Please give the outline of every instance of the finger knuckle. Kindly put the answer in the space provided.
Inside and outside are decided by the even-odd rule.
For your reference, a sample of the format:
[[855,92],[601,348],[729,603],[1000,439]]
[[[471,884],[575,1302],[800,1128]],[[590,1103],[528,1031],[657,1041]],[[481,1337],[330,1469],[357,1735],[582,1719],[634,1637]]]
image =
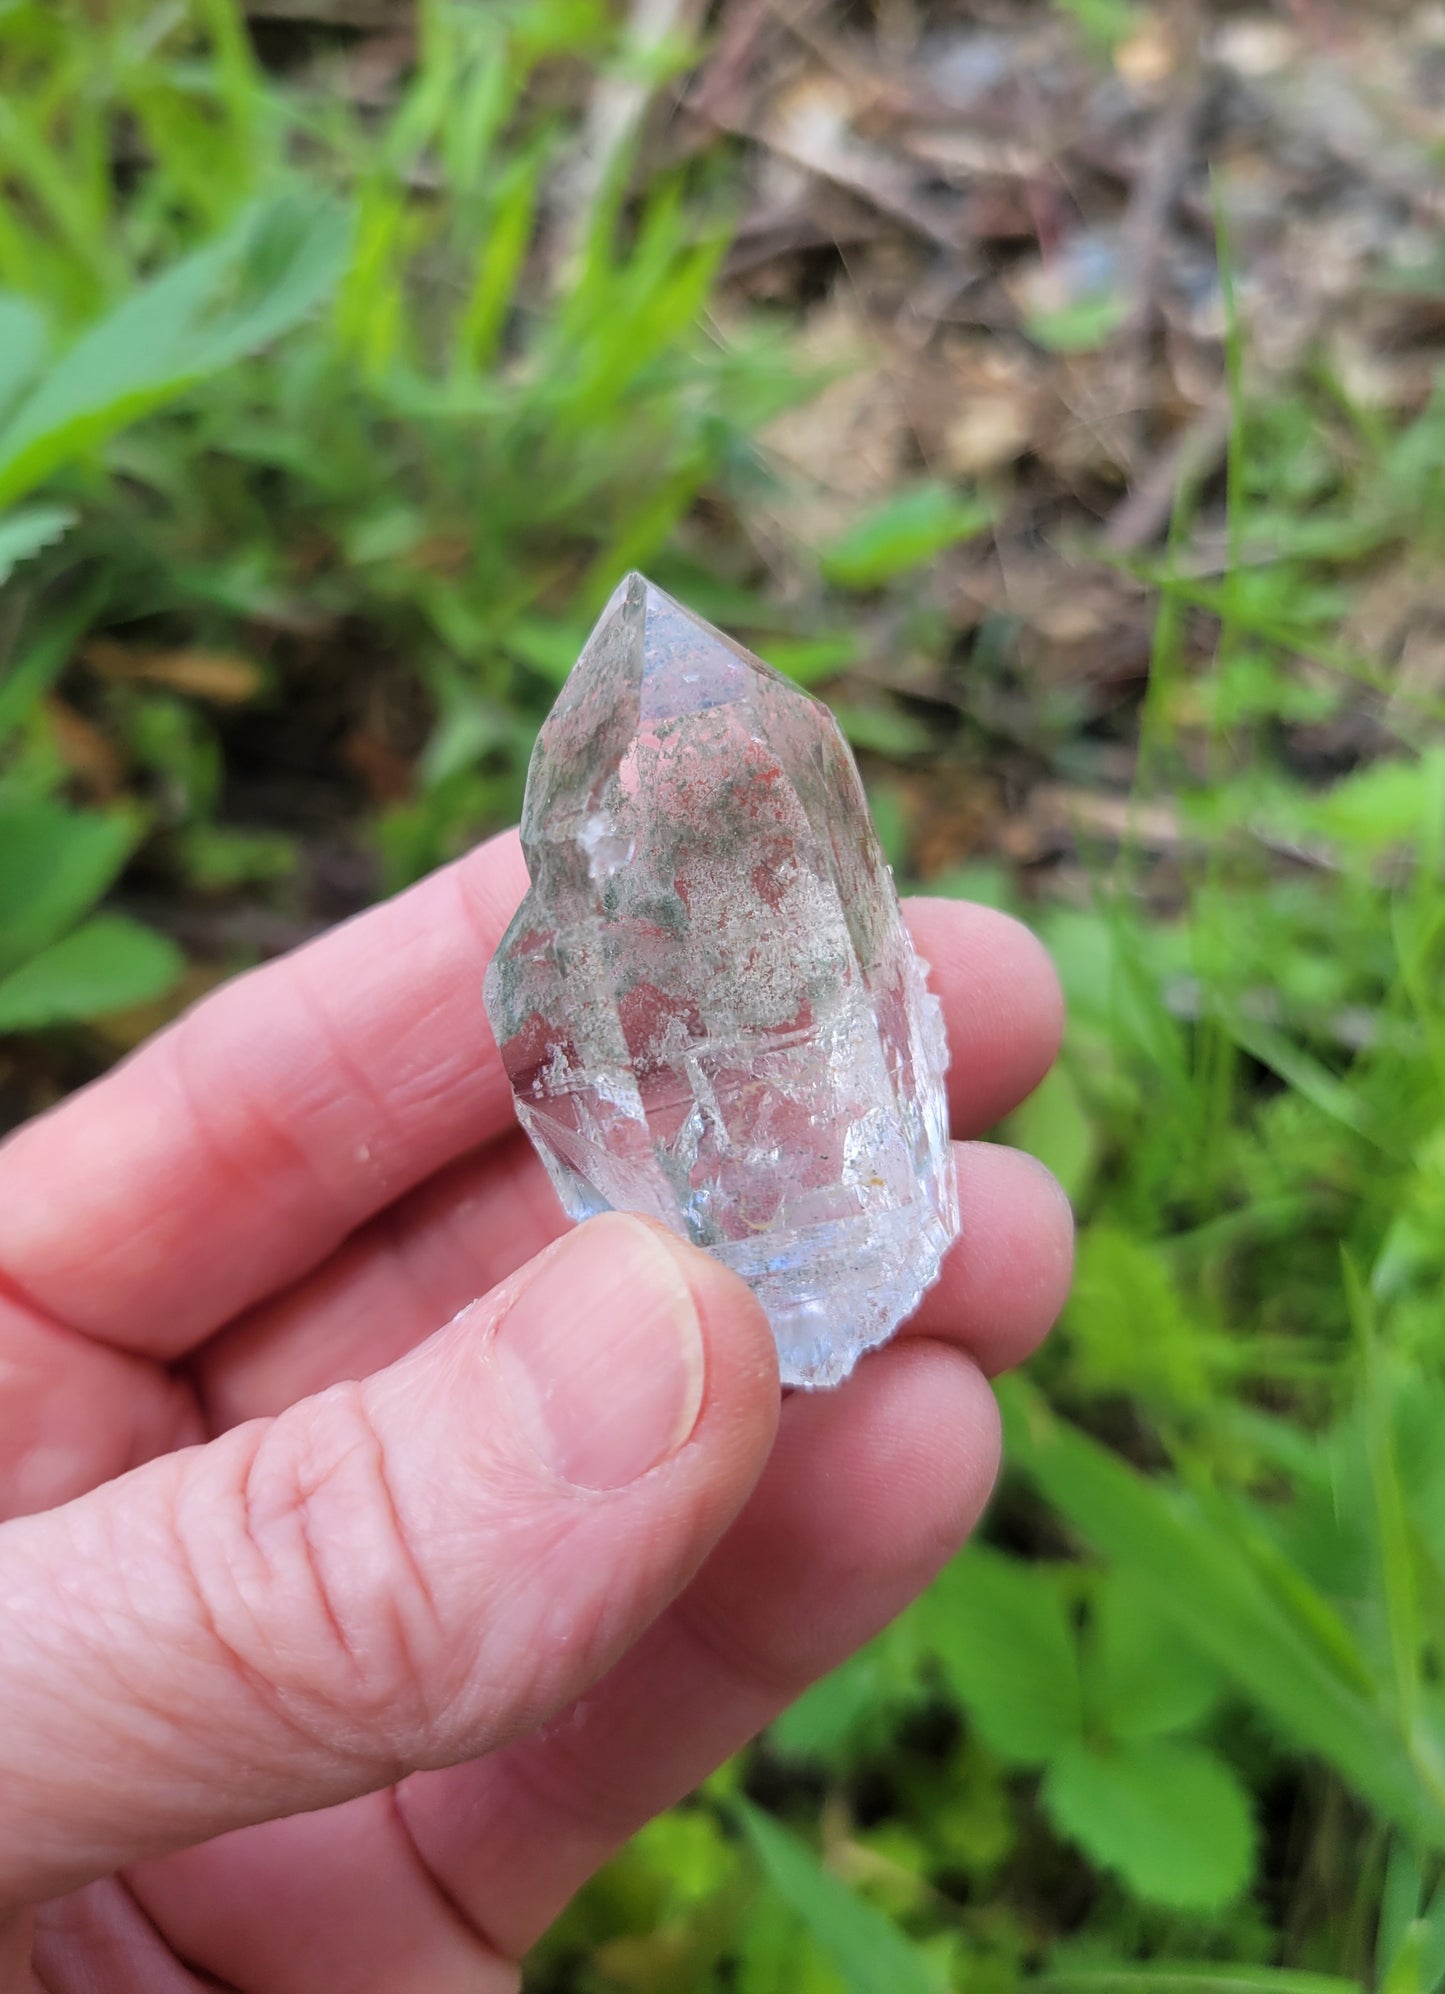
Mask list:
[[437,1718],[433,1706],[442,1634],[431,1586],[392,1487],[385,1447],[371,1420],[360,1385],[340,1385],[262,1427],[238,1459],[221,1545],[209,1536],[203,1549],[183,1544],[190,1582],[209,1628],[231,1666],[287,1720],[327,1751],[384,1763],[415,1756]]

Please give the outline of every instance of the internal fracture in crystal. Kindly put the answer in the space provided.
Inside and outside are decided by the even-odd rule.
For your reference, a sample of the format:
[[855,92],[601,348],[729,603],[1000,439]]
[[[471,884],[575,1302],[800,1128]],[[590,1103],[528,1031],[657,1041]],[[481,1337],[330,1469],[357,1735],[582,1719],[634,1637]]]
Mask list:
[[959,1226],[944,1084],[947,1056],[941,1013],[913,949],[850,751],[827,707],[634,573],[614,593],[541,731],[529,770],[521,832],[532,884],[487,973],[486,1005],[523,1122],[568,1212],[578,1220],[615,1207],[649,1215],[716,1255],[751,1284],[771,1319],[786,1385],[833,1385],[914,1310]]

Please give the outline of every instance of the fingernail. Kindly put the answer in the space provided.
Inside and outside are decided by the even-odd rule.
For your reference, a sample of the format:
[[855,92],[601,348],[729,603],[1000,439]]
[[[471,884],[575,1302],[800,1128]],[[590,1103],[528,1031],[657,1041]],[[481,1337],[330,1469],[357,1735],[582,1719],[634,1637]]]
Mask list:
[[492,1357],[512,1400],[520,1430],[551,1474],[573,1485],[595,1490],[622,1488],[671,1456],[691,1434],[701,1406],[705,1375],[705,1353],[700,1321],[680,1254],[665,1234],[628,1214],[607,1214],[586,1224],[553,1248],[510,1307],[497,1332]]

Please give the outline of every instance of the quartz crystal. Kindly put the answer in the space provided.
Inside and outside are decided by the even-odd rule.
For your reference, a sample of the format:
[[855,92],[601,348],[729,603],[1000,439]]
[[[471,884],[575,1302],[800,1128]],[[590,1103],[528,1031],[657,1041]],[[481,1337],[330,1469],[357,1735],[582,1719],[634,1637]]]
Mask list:
[[615,591],[541,731],[529,770],[521,832],[532,883],[487,973],[486,1004],[523,1123],[573,1218],[615,1207],[649,1215],[716,1255],[751,1284],[770,1317],[787,1385],[834,1385],[917,1306],[959,1224],[944,1084],[947,1057],[941,1013],[913,949],[851,754],[828,708],[635,573]]

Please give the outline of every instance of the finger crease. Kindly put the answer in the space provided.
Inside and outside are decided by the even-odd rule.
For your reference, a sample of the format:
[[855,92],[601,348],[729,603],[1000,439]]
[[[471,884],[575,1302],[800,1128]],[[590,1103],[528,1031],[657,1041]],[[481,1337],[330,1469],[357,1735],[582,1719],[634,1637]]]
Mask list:
[[783,1704],[797,1696],[810,1678],[800,1669],[772,1665],[754,1648],[747,1648],[725,1629],[720,1620],[705,1616],[678,1600],[672,1610],[672,1621],[681,1634],[725,1679],[749,1696],[763,1695],[770,1703]]
[[[203,1563],[197,1560],[182,1528],[172,1531],[188,1590],[202,1629],[214,1645],[216,1651],[257,1704],[303,1747],[314,1751],[318,1745],[338,1753],[343,1749],[335,1738],[302,1722],[290,1700],[224,1631],[212,1600]],[[259,1448],[254,1449],[241,1485],[241,1521],[247,1541],[265,1559],[264,1534],[256,1527],[253,1482]],[[322,1610],[328,1617],[333,1634],[346,1652],[346,1640],[324,1588],[318,1588]],[[303,1513],[300,1526],[309,1556],[312,1547],[305,1537],[307,1521]],[[206,1562],[213,1556],[213,1547],[207,1547]],[[361,1754],[353,1754],[359,1763],[367,1763]]]
[[[202,1093],[192,1078],[188,1056],[190,1019],[183,1019],[171,1034],[163,1034],[156,1042],[157,1050],[165,1052],[195,1142],[223,1180],[259,1197],[266,1206],[276,1208],[282,1201],[277,1197],[275,1168],[248,1165],[243,1152],[219,1137],[202,1105]],[[243,1111],[278,1152],[290,1158],[310,1186],[325,1192],[310,1159],[282,1121],[270,1115],[255,1095],[247,1096]]]
[[242,1994],[242,1990],[230,1982],[223,1980],[196,1962],[185,1957],[178,1947],[170,1940],[124,1875],[117,1875],[116,1882],[121,1892],[153,1936],[157,1945],[169,1953],[186,1973],[190,1974],[204,1994]]
[[473,1943],[483,1949],[495,1963],[514,1969],[518,1963],[515,1956],[498,1943],[471,1909],[457,1896],[432,1867],[416,1839],[406,1814],[400,1785],[385,1789],[385,1799],[388,1811],[407,1853],[428,1892],[448,1919]]
[[[431,1629],[441,1628],[442,1618],[433,1586],[423,1563],[416,1555],[409,1530],[404,1523],[391,1478],[386,1448],[363,1408],[357,1404],[371,1452],[376,1485],[391,1538],[402,1558],[416,1595],[424,1604]],[[396,1619],[397,1639],[412,1682],[425,1680],[421,1662],[415,1653],[405,1614],[398,1612]]]

